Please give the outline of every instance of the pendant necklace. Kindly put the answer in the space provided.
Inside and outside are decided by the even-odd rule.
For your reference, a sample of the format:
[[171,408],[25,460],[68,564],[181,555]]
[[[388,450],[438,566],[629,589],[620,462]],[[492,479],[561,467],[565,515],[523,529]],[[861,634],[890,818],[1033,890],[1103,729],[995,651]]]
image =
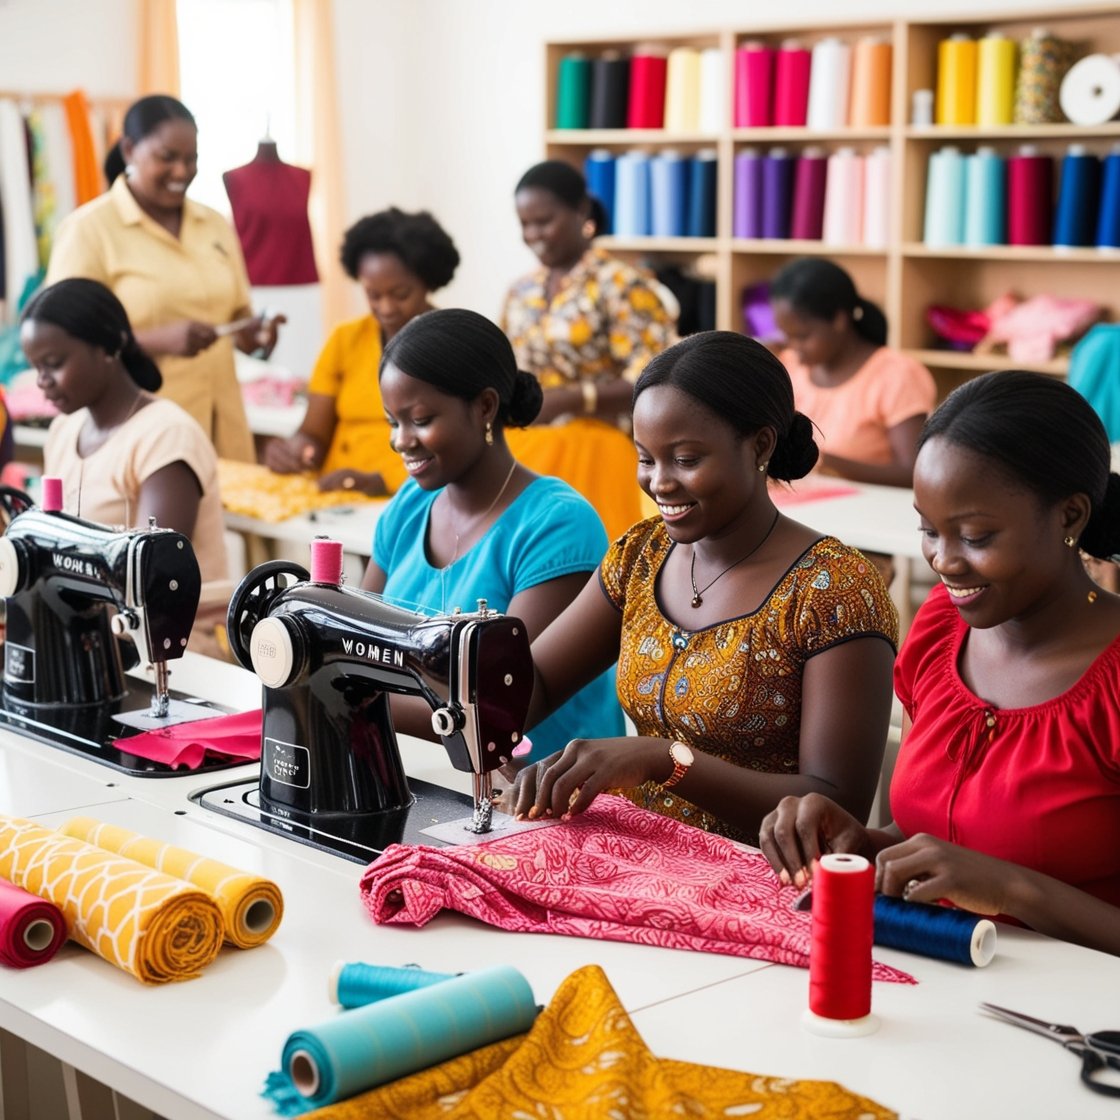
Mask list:
[[703,595],[719,580],[730,571],[747,560],[757,552],[768,539],[774,530],[780,515],[779,511],[775,510],[774,518],[763,537],[746,553],[720,572],[708,583],[702,588],[697,587],[695,572],[695,564],[696,554],[694,548],[691,555],[690,575],[692,591],[691,607],[697,608],[703,604]]
[[[506,491],[519,462],[514,459],[501,487],[487,508],[479,517],[472,519],[467,528],[472,530],[476,525],[484,524]],[[440,573],[441,595],[441,610],[446,613],[446,591],[445,584],[447,571],[458,559],[463,531],[456,533],[453,552],[447,563],[439,569]]]

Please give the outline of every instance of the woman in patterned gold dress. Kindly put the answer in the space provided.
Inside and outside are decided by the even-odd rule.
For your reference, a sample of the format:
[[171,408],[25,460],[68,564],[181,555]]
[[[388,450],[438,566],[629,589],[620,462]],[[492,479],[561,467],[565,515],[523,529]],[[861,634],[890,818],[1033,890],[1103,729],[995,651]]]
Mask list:
[[637,804],[736,839],[754,839],[763,816],[787,793],[823,791],[865,820],[873,798],[889,720],[897,615],[877,571],[858,551],[783,516],[773,504],[767,481],[803,478],[818,458],[809,420],[794,410],[791,382],[780,362],[756,342],[728,331],[694,335],[651,361],[634,392],[634,433],[642,488],[657,505],[659,516],[640,522],[614,543],[600,566],[599,575],[532,645],[538,681],[533,702],[547,711],[618,658],[618,697],[638,731],[635,737],[573,741],[563,751],[521,772],[507,803],[513,811],[531,816],[580,812],[602,791],[621,788]]
[[611,256],[591,243],[606,217],[601,205],[587,191],[584,177],[577,169],[561,161],[546,161],[527,170],[516,187],[515,200],[524,240],[540,261],[540,267],[514,283],[506,296],[501,323],[514,348],[519,367],[536,375],[544,391],[544,404],[534,427],[511,435],[511,448],[518,459],[539,473],[558,475],[587,497],[597,509],[612,539],[641,517],[640,492],[633,482],[636,464],[629,433],[632,386],[650,359],[675,341],[675,314],[667,308],[660,289],[650,274]]

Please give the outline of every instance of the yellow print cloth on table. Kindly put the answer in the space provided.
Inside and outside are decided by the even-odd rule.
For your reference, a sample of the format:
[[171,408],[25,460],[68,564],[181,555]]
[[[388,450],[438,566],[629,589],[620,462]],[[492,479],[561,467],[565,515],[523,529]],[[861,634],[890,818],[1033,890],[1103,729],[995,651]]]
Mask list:
[[527,1034],[494,1044],[351,1099],[307,1114],[308,1120],[486,1120],[499,1116],[546,1120],[600,1120],[604,1117],[686,1117],[697,1120],[749,1115],[755,1120],[884,1120],[896,1114],[834,1082],[790,1080],[658,1058],[649,1052],[601,968],[589,964],[568,976]]
[[370,497],[355,490],[321,491],[314,474],[278,474],[261,465],[220,459],[218,463],[218,479],[223,509],[227,512],[273,522],[285,520],[314,510],[373,501]]
[[63,834],[143,864],[172,877],[189,882],[203,891],[215,902],[222,914],[225,941],[240,948],[252,948],[267,941],[279,926],[283,913],[283,900],[279,887],[268,879],[245,872],[180,847],[138,834],[126,829],[86,817],[77,817],[66,822],[59,831]]
[[0,876],[53,903],[63,911],[70,938],[143,981],[153,983],[191,979],[214,960],[222,945],[222,918],[217,906],[206,894],[186,882],[23,819],[0,815]]

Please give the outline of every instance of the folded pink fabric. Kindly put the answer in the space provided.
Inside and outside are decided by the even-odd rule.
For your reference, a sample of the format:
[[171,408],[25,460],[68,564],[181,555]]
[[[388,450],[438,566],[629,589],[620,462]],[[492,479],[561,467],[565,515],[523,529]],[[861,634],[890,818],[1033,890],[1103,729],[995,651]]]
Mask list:
[[[600,796],[584,814],[552,827],[522,832],[478,845],[442,848],[392,845],[363,872],[360,887],[364,903],[375,922],[424,925],[444,909],[455,910],[507,931],[561,934],[719,953],[808,967],[811,915],[791,909],[799,891],[781,886],[764,857],[726,839],[638,807],[618,796]],[[908,974],[875,962],[875,979],[914,983]]]
[[183,723],[119,740],[115,745],[120,749],[152,761],[163,763],[174,768],[197,769],[206,761],[241,760],[246,762],[260,760],[261,751],[262,711],[256,710]]

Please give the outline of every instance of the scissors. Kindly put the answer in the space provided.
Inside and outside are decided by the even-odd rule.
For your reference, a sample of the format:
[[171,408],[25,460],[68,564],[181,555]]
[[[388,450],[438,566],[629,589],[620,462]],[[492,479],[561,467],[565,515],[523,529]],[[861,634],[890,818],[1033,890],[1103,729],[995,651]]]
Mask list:
[[1092,1091],[1120,1098],[1120,1086],[1097,1080],[1094,1075],[1107,1067],[1120,1072],[1120,1030],[1106,1030],[1084,1035],[1073,1026],[1051,1023],[983,1001],[979,1006],[997,1018],[1057,1041],[1066,1049],[1082,1057],[1081,1079]]

